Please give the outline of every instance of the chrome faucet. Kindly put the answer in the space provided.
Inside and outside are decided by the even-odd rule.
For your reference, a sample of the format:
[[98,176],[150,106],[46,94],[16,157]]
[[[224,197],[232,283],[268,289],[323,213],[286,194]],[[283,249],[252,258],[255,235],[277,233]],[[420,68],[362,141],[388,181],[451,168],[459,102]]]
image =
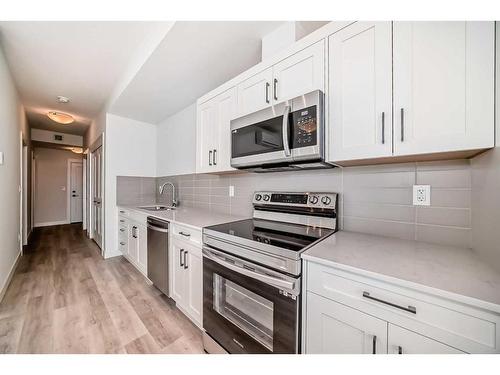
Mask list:
[[175,191],[175,187],[173,183],[169,182],[165,182],[164,184],[160,185],[159,190],[159,194],[162,195],[164,191],[166,185],[168,185],[172,187],[172,207],[177,207],[178,203],[178,202],[176,199]]

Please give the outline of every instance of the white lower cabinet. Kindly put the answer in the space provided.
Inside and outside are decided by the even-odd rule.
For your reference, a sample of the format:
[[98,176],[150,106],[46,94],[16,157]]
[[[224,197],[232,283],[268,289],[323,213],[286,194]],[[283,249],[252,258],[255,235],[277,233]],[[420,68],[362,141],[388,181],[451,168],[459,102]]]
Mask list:
[[382,354],[387,353],[387,322],[310,292],[307,292],[307,353],[316,354],[327,354],[331,353],[340,354]]
[[473,303],[466,303],[461,297],[443,296],[441,292],[431,293],[428,289],[409,288],[396,282],[392,283],[335,267],[316,263],[311,261],[304,261],[304,269],[306,270],[303,313],[303,334],[302,348],[304,353],[318,353],[341,354],[345,353],[434,354],[469,353],[500,353],[500,315],[497,311],[486,309]]
[[177,307],[189,317],[198,327],[202,327],[202,262],[201,249],[199,246],[193,245],[190,241],[176,238],[172,238],[171,243],[171,270],[172,274],[171,285],[171,297],[175,300]]
[[134,212],[121,209],[118,219],[118,247],[124,257],[142,273],[147,277],[147,228],[145,224],[145,217],[139,216],[134,216]]
[[392,324],[388,324],[388,350],[389,354],[460,354],[464,352],[427,337],[411,331]]

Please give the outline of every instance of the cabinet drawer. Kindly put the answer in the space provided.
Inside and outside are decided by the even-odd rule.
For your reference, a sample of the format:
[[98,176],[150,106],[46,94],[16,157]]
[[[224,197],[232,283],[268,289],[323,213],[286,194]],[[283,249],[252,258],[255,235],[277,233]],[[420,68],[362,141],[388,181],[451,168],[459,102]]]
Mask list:
[[202,245],[202,237],[201,230],[199,230],[184,226],[175,223],[172,227],[172,234],[173,238],[188,241],[193,244]]
[[355,308],[399,325],[407,327],[424,335],[432,337],[468,352],[500,352],[499,328],[500,317],[493,313],[454,301],[370,278],[353,273],[317,264],[308,262],[307,269],[307,289],[315,293]]

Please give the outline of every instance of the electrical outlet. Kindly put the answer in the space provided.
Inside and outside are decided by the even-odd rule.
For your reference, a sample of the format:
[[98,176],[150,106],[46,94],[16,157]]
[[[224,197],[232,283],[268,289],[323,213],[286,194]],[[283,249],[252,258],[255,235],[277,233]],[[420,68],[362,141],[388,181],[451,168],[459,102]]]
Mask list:
[[413,185],[413,205],[428,206],[430,205],[430,201],[431,189],[430,185]]
[[234,197],[235,192],[234,191],[234,187],[235,186],[231,185],[229,187],[229,197]]

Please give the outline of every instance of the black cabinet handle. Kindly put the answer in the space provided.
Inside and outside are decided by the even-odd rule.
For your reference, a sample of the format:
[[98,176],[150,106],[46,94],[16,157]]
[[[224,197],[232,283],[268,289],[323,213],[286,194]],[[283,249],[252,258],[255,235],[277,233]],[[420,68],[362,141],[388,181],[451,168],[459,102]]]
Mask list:
[[416,314],[416,307],[412,306],[405,307],[386,301],[376,298],[371,296],[369,292],[364,291],[362,296],[368,299],[385,304],[389,306],[397,308],[411,313]]
[[209,166],[212,166],[212,150],[210,150],[209,153]]
[[403,354],[403,351],[401,346],[398,346],[398,354]]
[[188,269],[187,257],[188,251],[185,251],[184,254],[184,269]]
[[186,237],[190,237],[190,234],[189,233],[185,233],[181,231],[180,233],[179,231],[179,234]]
[[183,260],[183,255],[184,249],[180,249],[180,254],[179,259],[180,263],[180,267],[184,267]]
[[275,78],[273,82],[274,99],[277,100],[278,100],[277,92],[277,88],[278,80]]
[[270,104],[268,103],[270,103],[269,94],[269,90],[270,86],[269,82],[266,82],[265,95],[265,97],[266,103]]
[[375,335],[374,334],[373,339],[372,346],[373,344],[372,354],[376,354],[376,346],[377,336]]
[[404,142],[404,108],[402,108],[400,109],[400,113],[401,131],[401,142]]
[[382,112],[382,144],[385,144],[385,112]]
[[217,161],[216,156],[217,151],[215,148],[213,151],[213,164],[216,165],[217,165]]

